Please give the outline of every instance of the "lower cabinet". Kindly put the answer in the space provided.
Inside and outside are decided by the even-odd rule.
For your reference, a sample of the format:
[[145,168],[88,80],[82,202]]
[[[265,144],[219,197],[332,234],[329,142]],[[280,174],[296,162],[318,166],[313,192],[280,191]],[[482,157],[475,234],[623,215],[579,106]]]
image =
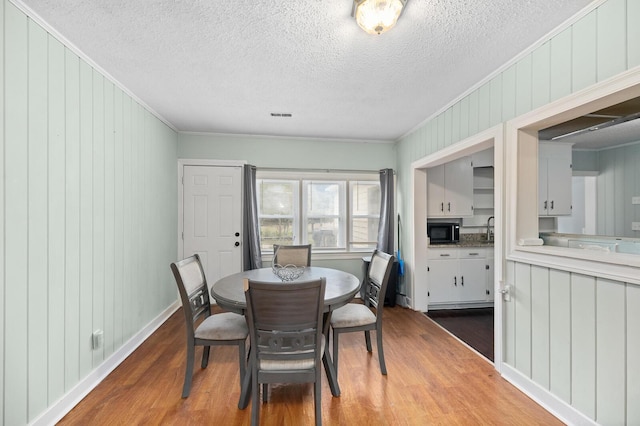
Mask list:
[[487,254],[487,248],[434,248],[429,250],[428,261],[428,272],[429,304],[450,304],[480,302],[492,301],[492,291],[489,291],[489,273],[494,266],[488,263]]

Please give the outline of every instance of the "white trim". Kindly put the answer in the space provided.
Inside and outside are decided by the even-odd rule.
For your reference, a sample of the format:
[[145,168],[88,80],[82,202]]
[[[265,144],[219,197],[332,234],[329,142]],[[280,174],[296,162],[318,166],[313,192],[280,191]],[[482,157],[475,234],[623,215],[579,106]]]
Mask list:
[[544,408],[550,413],[566,424],[571,425],[598,425],[595,421],[587,417],[568,404],[557,397],[509,365],[505,363],[503,366],[502,377],[528,396]]
[[132,353],[154,333],[181,306],[180,302],[176,300],[141,330],[133,336],[116,351],[93,370],[89,374],[58,400],[48,407],[46,411],[41,414],[28,424],[35,426],[46,425],[54,425],[68,413],[88,394],[97,386],[117,367]]
[[179,131],[178,134],[200,136],[211,136],[229,138],[241,138],[264,139],[287,140],[294,141],[341,142],[371,144],[395,144],[396,140],[357,139],[337,138],[306,137],[302,136],[267,135],[253,134],[244,134],[240,133],[236,134],[208,132],[186,131]]
[[499,283],[503,280],[504,262],[504,214],[505,210],[504,201],[504,125],[501,123],[495,126],[447,147],[421,159],[415,161],[410,165],[413,171],[411,175],[413,196],[410,201],[410,208],[413,213],[413,230],[409,244],[413,249],[410,258],[405,265],[410,272],[411,304],[412,309],[422,311],[428,311],[428,306],[425,297],[419,296],[417,290],[417,282],[427,282],[426,269],[427,249],[426,224],[427,220],[426,207],[426,168],[436,166],[489,148],[494,146],[494,214],[495,218],[494,265],[494,366],[500,373],[502,368],[503,335],[502,324],[502,298],[499,292]]
[[[507,211],[506,259],[630,283],[640,284],[638,273],[640,266],[640,256],[620,253],[604,253],[563,247],[541,246],[530,246],[522,247],[517,245],[518,238],[538,238],[538,216],[536,210],[518,196],[521,191],[527,191],[537,184],[537,179],[519,170],[519,166],[521,155],[520,150],[526,150],[529,158],[537,148],[533,144],[538,130],[542,129],[632,98],[640,96],[640,65],[611,78],[508,121],[506,125],[507,175],[507,189],[509,203]],[[537,178],[537,167],[526,165],[532,175],[535,169]]]
[[79,48],[59,32],[28,6],[24,4],[21,0],[8,0],[15,6],[25,14],[30,19],[39,25],[48,33],[62,43],[65,47],[71,51],[90,66],[112,82],[126,94],[174,131],[178,132],[177,128],[170,122],[152,108],[145,102],[138,97],[123,84],[103,68],[94,61]]
[[580,11],[566,20],[555,28],[543,36],[527,48],[501,66],[447,104],[429,116],[397,139],[401,140],[414,132],[468,96],[472,93],[498,76],[503,72],[512,66],[544,44],[574,24],[597,8],[608,0],[595,0]]

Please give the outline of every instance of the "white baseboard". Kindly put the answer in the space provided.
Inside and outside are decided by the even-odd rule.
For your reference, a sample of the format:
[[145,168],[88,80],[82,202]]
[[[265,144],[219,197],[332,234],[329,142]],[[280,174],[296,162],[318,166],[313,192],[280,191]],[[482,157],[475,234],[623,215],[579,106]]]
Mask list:
[[595,421],[587,417],[565,402],[518,371],[508,364],[502,363],[502,377],[504,378],[564,423],[568,425],[598,425]]
[[47,408],[46,410],[29,424],[36,426],[54,425],[61,419],[117,367],[150,336],[181,306],[180,302],[176,301],[167,308],[136,334],[132,337],[110,356],[106,359],[75,386],[57,401]]

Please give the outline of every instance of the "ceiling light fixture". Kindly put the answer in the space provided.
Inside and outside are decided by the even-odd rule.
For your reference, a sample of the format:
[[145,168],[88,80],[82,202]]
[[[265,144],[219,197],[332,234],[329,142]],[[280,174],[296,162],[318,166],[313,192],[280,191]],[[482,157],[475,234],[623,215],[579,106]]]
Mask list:
[[385,32],[392,28],[396,23],[402,12],[408,0],[354,0],[352,14],[361,28],[368,33],[373,34],[380,34]]

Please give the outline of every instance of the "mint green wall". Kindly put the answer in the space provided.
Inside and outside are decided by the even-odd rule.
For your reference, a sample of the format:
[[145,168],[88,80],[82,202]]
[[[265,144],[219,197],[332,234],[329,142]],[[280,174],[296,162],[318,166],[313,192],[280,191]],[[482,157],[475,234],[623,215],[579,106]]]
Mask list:
[[354,170],[376,170],[395,167],[395,147],[394,143],[355,142],[267,137],[180,133],[178,137],[178,158],[189,159],[243,160],[258,167],[343,169]]
[[[168,266],[177,256],[176,237],[177,207],[176,134],[14,6],[7,0],[0,1],[0,106],[0,132],[3,136],[0,152],[0,203],[0,232],[4,244],[0,245],[0,272],[3,287],[0,293],[0,354],[0,424],[26,425],[56,402],[176,300],[176,290]],[[91,334],[96,329],[104,330],[104,346],[98,350],[91,350]]]
[[592,172],[598,170],[598,152],[590,150],[586,151],[572,150],[572,164],[573,172]]
[[632,197],[640,195],[640,172],[637,168],[640,164],[640,142],[634,144],[626,145],[618,148],[602,150],[597,153],[598,160],[597,193],[597,234],[627,237],[640,237],[640,231],[632,231],[631,222],[640,222],[640,205],[631,205]]
[[[630,328],[636,330],[637,314],[640,310],[637,286],[520,263],[510,263],[507,269],[507,281],[513,285],[515,297],[505,308],[504,361],[541,389],[545,390],[596,422],[604,424],[639,424],[640,416],[637,401],[640,375],[640,337],[623,331]],[[404,194],[412,194],[412,162],[440,150],[474,134],[640,65],[640,0],[609,0],[539,46],[506,69],[398,142],[399,211],[405,224],[403,240],[408,242],[413,218],[409,197]],[[404,246],[405,258],[411,258],[412,247]],[[605,322],[605,312],[615,312],[627,315],[614,315]],[[404,275],[411,274],[413,265],[408,265]]]

